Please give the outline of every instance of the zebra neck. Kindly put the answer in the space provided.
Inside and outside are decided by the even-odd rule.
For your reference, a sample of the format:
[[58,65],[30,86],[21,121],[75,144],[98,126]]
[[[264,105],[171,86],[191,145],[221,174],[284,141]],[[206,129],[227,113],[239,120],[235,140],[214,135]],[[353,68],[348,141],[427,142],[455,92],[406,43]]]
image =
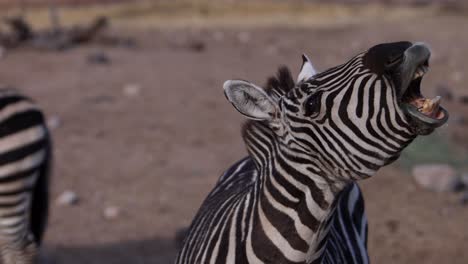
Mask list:
[[336,199],[339,193],[350,182],[331,180],[335,177],[327,177],[326,172],[322,170],[320,165],[312,159],[304,157],[288,147],[281,144],[272,130],[265,124],[258,122],[254,122],[246,125],[243,132],[248,151],[255,162],[259,173],[257,180],[257,217],[262,225],[274,230],[270,234],[266,230],[267,235],[275,233],[268,238],[279,247],[286,247],[280,240],[292,242],[295,246],[290,250],[297,253],[297,260],[301,259],[305,260],[310,258],[317,248],[321,238],[325,237],[328,229],[326,224],[327,220],[333,212]]

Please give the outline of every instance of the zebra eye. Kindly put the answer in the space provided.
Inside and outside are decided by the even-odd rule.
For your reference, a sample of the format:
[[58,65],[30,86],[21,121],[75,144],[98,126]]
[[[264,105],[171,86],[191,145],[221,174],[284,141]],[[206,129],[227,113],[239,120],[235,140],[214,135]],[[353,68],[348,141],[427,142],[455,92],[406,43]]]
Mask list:
[[306,100],[304,105],[305,111],[305,115],[308,116],[314,117],[318,115],[320,111],[321,107],[321,102],[322,92],[317,92],[312,95]]

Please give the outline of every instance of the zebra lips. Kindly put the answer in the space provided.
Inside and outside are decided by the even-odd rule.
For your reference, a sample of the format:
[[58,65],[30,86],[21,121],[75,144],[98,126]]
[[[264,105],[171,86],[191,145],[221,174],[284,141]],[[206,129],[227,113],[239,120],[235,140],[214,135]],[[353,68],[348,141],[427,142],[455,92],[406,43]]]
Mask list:
[[447,111],[440,105],[440,97],[437,97],[433,99],[420,98],[416,99],[409,103],[404,103],[402,106],[403,110],[412,117],[415,122],[423,126],[427,126],[432,128],[436,128],[441,126],[447,122],[449,115]]
[[402,110],[408,114],[411,118],[413,123],[423,130],[436,128],[441,126],[447,122],[449,115],[447,111],[440,105],[441,101],[441,97],[437,96],[433,99],[428,99],[423,96],[421,92],[421,86],[422,76],[428,71],[427,67],[420,67],[415,72],[413,80],[411,81],[402,97]]

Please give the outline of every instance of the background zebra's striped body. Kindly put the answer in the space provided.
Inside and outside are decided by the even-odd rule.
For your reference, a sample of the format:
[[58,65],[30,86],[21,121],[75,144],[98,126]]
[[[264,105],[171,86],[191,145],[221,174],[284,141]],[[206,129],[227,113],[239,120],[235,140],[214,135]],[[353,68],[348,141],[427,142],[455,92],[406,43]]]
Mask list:
[[[347,263],[368,263],[367,245],[367,224],[361,192],[354,181],[371,177],[380,168],[397,159],[404,148],[419,134],[427,134],[446,121],[434,119],[431,125],[420,121],[421,114],[409,112],[401,107],[410,102],[419,94],[420,75],[415,72],[426,64],[430,54],[426,45],[402,42],[378,45],[354,57],[346,63],[317,74],[306,59],[296,84],[287,69],[280,69],[277,78],[270,78],[266,90],[243,80],[227,81],[224,86],[226,96],[238,111],[253,120],[247,122],[243,129],[243,137],[250,156],[236,164],[223,175],[198,212],[190,228],[176,263]],[[433,112],[439,115],[441,110],[434,108]]]
[[0,252],[4,264],[25,264],[34,263],[37,253],[37,248],[41,242],[46,225],[48,210],[48,186],[49,168],[51,157],[51,145],[48,131],[42,113],[32,101],[12,89],[1,89],[0,94]]
[[330,229],[327,234],[326,238],[322,239],[323,244],[318,246],[321,250],[317,259],[312,263],[321,263],[325,264],[340,263],[369,263],[367,251],[367,233],[368,229],[367,220],[365,214],[363,197],[357,183],[352,183],[345,188],[337,199],[335,210],[327,223]]

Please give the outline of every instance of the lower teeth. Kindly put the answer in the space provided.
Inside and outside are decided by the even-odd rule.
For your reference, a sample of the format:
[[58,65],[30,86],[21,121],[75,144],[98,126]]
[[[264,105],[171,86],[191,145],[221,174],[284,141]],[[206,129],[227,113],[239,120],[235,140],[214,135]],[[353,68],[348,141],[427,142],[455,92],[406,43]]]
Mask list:
[[440,104],[441,98],[440,96],[437,96],[433,99],[424,99],[424,102],[423,102],[421,107],[418,110],[423,113],[426,114],[431,114],[437,111],[438,109]]

